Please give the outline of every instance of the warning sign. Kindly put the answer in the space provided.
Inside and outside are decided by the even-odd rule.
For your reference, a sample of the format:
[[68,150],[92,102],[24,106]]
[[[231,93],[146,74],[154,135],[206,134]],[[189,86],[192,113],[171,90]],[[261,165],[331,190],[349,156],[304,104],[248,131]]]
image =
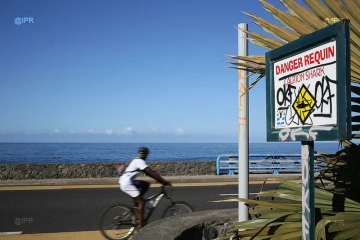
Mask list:
[[336,40],[334,40],[281,60],[273,63],[274,98],[274,117],[275,129],[294,127],[328,125],[337,125],[337,63]]
[[351,94],[351,76],[350,23],[349,19],[338,22],[309,34],[270,51],[265,54],[266,72],[266,89],[267,141],[272,142],[299,141],[333,141],[350,140],[353,134],[352,129]]
[[315,99],[311,93],[305,86],[306,85],[302,85],[298,95],[295,100],[294,104],[292,106],[300,120],[302,124],[306,124],[305,123],[307,119],[310,115],[315,105],[316,100]]

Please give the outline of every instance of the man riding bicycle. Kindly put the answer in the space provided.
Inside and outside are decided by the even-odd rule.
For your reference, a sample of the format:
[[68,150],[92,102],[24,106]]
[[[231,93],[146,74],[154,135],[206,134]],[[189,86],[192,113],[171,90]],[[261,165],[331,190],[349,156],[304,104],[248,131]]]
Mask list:
[[144,205],[144,201],[143,197],[149,188],[150,183],[145,181],[139,180],[135,180],[136,176],[142,171],[148,176],[149,176],[166,186],[172,186],[170,182],[162,178],[161,175],[156,172],[149,167],[145,161],[149,153],[149,149],[146,147],[140,147],[138,151],[137,157],[132,160],[128,165],[123,174],[119,179],[120,189],[132,197],[134,201],[135,205],[138,209],[138,229],[143,228]]

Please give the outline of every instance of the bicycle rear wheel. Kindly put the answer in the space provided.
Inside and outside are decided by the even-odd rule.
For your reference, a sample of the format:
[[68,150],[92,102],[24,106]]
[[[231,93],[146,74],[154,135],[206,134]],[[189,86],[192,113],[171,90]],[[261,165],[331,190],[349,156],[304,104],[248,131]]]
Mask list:
[[181,214],[187,213],[194,212],[194,209],[188,204],[184,202],[178,201],[180,202],[173,202],[173,204],[167,207],[164,211],[162,215],[162,218],[173,216],[175,216]]
[[108,239],[112,240],[121,239],[126,239],[130,237],[133,233],[135,229],[136,225],[136,217],[133,211],[130,207],[123,205],[119,204],[112,206],[103,212],[100,222],[100,228],[102,235]]

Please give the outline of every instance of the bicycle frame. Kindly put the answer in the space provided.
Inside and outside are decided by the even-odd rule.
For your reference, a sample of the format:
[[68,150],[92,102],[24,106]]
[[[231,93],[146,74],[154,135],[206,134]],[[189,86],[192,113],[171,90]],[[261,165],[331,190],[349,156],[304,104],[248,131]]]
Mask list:
[[[161,186],[161,192],[153,195],[153,196],[148,197],[144,203],[144,206],[146,206],[146,203],[151,200],[155,198],[152,208],[149,212],[148,211],[146,218],[144,215],[144,221],[147,222],[147,221],[151,216],[154,211],[160,202],[163,198],[164,197],[170,201],[172,205],[172,203],[173,203],[171,198],[168,194],[165,189],[165,186]],[[145,212],[144,213],[145,215]]]

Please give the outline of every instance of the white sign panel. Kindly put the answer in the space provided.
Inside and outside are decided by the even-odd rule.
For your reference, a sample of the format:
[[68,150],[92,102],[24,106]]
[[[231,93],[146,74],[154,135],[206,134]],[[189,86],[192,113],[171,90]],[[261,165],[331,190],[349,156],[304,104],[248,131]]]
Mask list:
[[274,63],[274,73],[275,109],[275,129],[325,125],[333,125],[337,124],[337,96],[336,61],[336,41],[332,41],[293,56]]

